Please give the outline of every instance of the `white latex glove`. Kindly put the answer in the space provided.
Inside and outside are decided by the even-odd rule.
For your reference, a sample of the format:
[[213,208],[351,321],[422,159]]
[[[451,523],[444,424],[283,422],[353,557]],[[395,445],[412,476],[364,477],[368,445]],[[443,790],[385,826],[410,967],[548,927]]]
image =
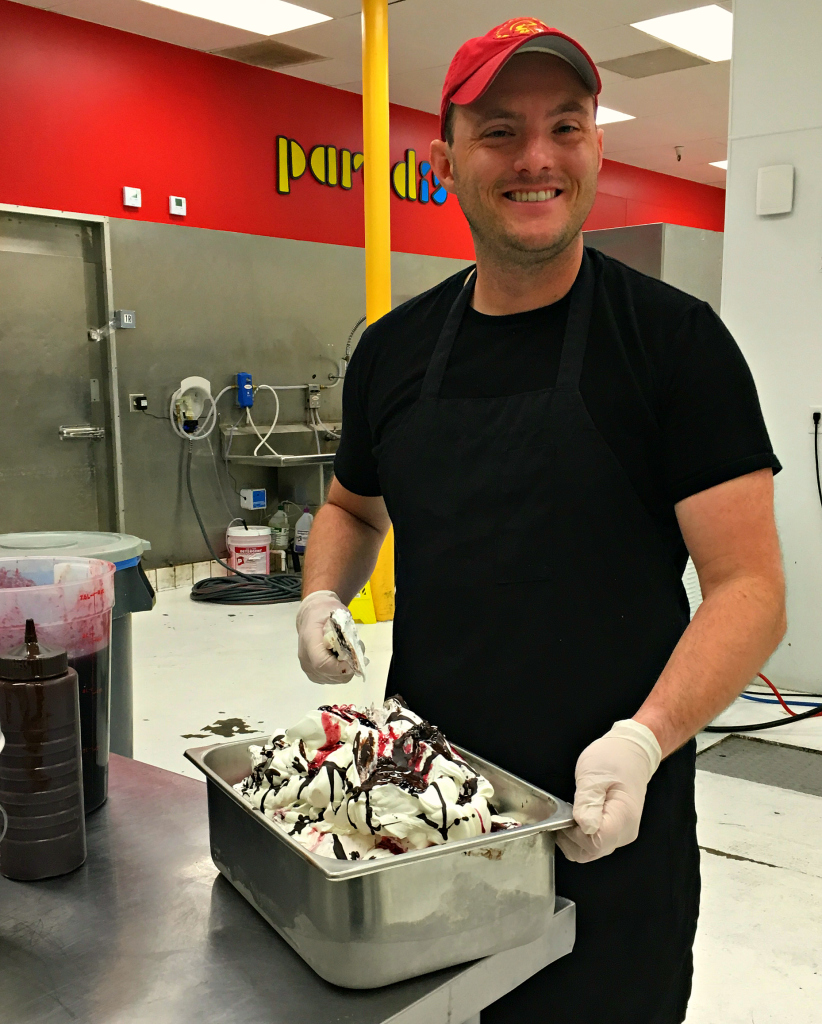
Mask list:
[[354,675],[351,664],[337,657],[330,648],[325,638],[331,613],[337,609],[348,610],[336,593],[326,590],[314,592],[306,596],[300,604],[296,621],[298,636],[298,655],[302,669],[311,681],[320,684],[337,684],[349,682]]
[[662,754],[658,741],[649,728],[633,720],[616,722],[610,731],[583,750],[576,764],[576,789],[573,812],[576,826],[557,834],[557,843],[568,860],[585,863],[607,855],[637,838],[647,785],[660,763]]

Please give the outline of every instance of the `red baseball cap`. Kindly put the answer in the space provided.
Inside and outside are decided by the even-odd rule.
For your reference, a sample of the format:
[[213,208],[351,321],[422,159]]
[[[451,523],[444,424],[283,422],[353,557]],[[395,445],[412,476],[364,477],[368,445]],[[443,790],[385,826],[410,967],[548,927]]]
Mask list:
[[602,85],[598,71],[592,59],[580,44],[570,37],[534,18],[516,18],[505,22],[489,31],[486,35],[468,40],[459,49],[452,60],[443,87],[441,107],[441,137],[444,138],[446,114],[451,104],[466,105],[472,103],[484,93],[506,62],[514,53],[528,51],[546,52],[561,58],[571,65],[595,97],[601,92]]

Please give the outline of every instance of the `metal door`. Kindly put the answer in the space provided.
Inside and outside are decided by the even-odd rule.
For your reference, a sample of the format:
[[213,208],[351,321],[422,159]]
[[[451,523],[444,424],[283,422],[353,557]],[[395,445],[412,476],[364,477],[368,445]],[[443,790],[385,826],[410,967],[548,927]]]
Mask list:
[[0,533],[37,530],[106,530],[116,528],[113,520],[110,423],[105,343],[89,341],[89,330],[107,321],[102,253],[102,224],[13,213],[0,213],[0,492]]

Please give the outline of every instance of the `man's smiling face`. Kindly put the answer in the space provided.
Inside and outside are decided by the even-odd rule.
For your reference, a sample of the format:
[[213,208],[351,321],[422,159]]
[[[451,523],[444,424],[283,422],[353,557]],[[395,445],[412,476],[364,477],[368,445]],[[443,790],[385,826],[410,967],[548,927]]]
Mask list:
[[520,263],[547,260],[563,251],[578,234],[595,200],[597,176],[602,160],[602,132],[595,125],[595,100],[574,70],[562,59],[548,54],[529,52],[511,57],[483,96],[470,105],[453,107],[449,119],[453,133],[452,143],[435,142],[431,154],[435,159],[437,146],[450,164],[450,176],[442,162],[431,161],[447,188],[456,194],[480,249],[498,259]]

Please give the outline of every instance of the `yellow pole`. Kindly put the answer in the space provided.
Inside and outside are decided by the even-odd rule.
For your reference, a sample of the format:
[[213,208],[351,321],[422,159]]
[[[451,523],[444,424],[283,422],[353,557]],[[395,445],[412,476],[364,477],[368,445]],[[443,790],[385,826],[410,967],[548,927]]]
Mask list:
[[[390,168],[389,133],[388,19],[387,0],[362,0],[363,122],[366,317],[371,324],[391,310]],[[371,579],[371,590],[377,619],[381,621],[394,619],[394,547],[392,530],[384,543]]]
[[366,308],[367,322],[371,324],[391,310],[390,170],[389,129],[388,39],[388,21],[387,0],[362,0],[363,120]]

